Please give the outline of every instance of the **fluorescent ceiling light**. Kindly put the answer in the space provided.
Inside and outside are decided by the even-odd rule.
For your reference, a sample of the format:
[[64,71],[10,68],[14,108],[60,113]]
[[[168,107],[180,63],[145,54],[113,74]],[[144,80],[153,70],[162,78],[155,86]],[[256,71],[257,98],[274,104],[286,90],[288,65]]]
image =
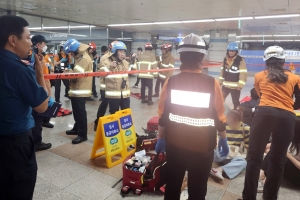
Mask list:
[[224,21],[239,20],[249,20],[254,18],[252,17],[238,17],[236,18],[224,18],[214,19],[217,21]]
[[235,36],[238,38],[246,37],[250,37],[250,35],[243,35],[239,36]]
[[[43,30],[48,29],[67,29],[69,28],[69,26],[59,26],[55,27],[44,27],[43,26]],[[82,26],[70,26],[70,27],[71,28],[82,28],[97,27],[95,26],[91,26],[86,25]],[[32,30],[41,30],[42,28],[40,27],[30,27],[27,29]]]
[[205,35],[202,37],[210,37],[210,35]]
[[151,25],[155,23],[133,23],[128,25],[133,26],[147,25]]
[[240,43],[242,41],[235,41],[236,43]]
[[191,23],[204,22],[213,22],[216,20],[212,19],[205,19],[203,20],[190,20],[182,21],[182,23]]
[[131,40],[133,38],[115,38],[118,40]]
[[286,42],[289,41],[294,41],[292,40],[274,40],[277,42],[281,42],[282,41]]
[[155,22],[152,24],[173,24],[182,23],[182,21],[171,21],[167,22]]
[[242,40],[242,42],[257,42],[257,40]]
[[272,37],[272,35],[250,35],[250,37]]
[[274,35],[272,36],[279,37],[290,37],[288,36],[292,37],[295,37],[299,35]]
[[260,19],[275,18],[282,18],[295,17],[299,17],[300,15],[300,14],[290,14],[288,15],[277,15],[263,16],[257,16],[253,17],[256,19]]
[[114,27],[117,26],[130,26],[130,24],[109,24],[108,26]]
[[256,40],[259,42],[273,42],[275,40]]

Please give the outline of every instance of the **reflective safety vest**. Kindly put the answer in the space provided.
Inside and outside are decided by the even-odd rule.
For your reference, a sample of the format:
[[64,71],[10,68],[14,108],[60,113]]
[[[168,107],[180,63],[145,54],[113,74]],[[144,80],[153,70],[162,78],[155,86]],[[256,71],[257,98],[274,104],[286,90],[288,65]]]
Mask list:
[[[157,69],[157,63],[156,59],[154,55],[151,51],[147,50],[146,49],[145,53],[138,56],[137,61],[138,59],[137,66],[138,70],[148,70]],[[139,72],[138,77],[141,78],[153,79],[155,74],[151,72],[148,72],[144,73],[140,73]]]
[[216,145],[216,130],[215,123],[220,124],[214,105],[215,81],[213,77],[200,73],[189,73],[181,72],[180,74],[170,77],[167,86],[167,92],[168,96],[165,102],[165,109],[162,117],[168,117],[168,121],[166,129],[166,139],[169,145],[170,145],[192,151],[199,152],[203,152],[212,151]]
[[[245,82],[247,75],[247,70],[245,66],[245,68],[241,68],[240,66],[242,61],[244,64],[244,61],[242,57],[238,55],[237,55],[233,62],[231,66],[228,66],[227,58],[224,58],[223,65],[221,68],[222,72],[222,76],[219,77],[220,82],[224,85],[223,86],[234,89],[235,88],[241,87],[242,88],[247,83]],[[243,74],[241,73],[245,74],[245,78],[241,79],[240,78],[240,74]]]

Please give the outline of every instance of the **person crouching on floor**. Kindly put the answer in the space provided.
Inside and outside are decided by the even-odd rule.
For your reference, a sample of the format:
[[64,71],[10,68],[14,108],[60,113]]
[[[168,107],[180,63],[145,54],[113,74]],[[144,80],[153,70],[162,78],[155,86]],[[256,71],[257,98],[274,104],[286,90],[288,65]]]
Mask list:
[[217,168],[212,168],[210,174],[213,179],[217,181],[224,181],[223,173],[230,179],[232,179],[242,172],[242,171],[246,166],[247,163],[245,159],[246,157],[246,149],[248,146],[250,130],[250,127],[242,122],[242,115],[243,111],[241,107],[238,109],[234,109],[229,111],[227,115],[226,124],[226,132],[228,141],[229,149],[229,155],[222,155],[219,153],[219,149],[216,149],[214,153],[214,162],[216,162],[221,166]]

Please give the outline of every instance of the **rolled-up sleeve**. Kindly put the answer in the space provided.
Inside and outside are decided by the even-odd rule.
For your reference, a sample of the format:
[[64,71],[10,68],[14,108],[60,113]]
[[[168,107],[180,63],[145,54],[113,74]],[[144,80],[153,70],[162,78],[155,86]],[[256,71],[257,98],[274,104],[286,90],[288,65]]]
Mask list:
[[30,107],[34,108],[42,104],[48,97],[47,93],[46,92],[43,87],[38,84],[35,77],[35,73],[33,70],[29,69],[24,71],[26,72],[21,76],[20,75],[18,86],[19,87],[18,90],[21,97]]

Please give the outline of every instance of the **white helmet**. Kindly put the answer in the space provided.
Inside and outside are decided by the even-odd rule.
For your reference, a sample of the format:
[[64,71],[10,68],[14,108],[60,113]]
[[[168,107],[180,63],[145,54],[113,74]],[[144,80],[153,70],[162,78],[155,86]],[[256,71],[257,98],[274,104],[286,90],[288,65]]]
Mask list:
[[264,57],[263,60],[266,61],[271,58],[285,59],[284,50],[284,49],[279,46],[271,46],[267,48],[264,53]]
[[198,52],[206,55],[208,52],[208,46],[205,40],[202,38],[192,33],[184,37],[178,45],[177,47],[177,51],[178,53],[185,52]]
[[63,47],[66,42],[67,41],[61,41],[59,45],[61,47]]

